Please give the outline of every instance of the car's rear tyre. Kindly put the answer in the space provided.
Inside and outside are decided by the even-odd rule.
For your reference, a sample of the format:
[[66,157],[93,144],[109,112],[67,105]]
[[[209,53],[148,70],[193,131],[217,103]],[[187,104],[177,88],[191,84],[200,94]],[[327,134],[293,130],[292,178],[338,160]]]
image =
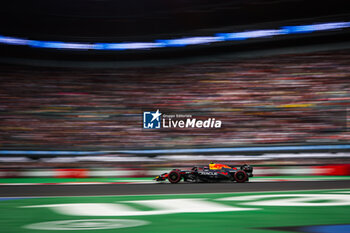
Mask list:
[[248,181],[248,176],[246,172],[241,170],[239,170],[235,172],[234,177],[235,181],[238,183],[242,183]]
[[178,183],[181,179],[181,175],[179,171],[178,170],[174,170],[172,171],[168,174],[168,178],[169,182],[175,184],[173,183]]

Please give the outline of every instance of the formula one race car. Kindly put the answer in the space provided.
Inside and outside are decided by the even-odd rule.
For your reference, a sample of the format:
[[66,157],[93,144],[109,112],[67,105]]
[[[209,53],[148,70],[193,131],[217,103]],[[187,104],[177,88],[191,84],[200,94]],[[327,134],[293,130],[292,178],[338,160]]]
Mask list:
[[253,176],[253,168],[246,164],[241,166],[240,169],[222,164],[211,163],[209,166],[199,167],[194,167],[190,170],[185,170],[173,169],[168,173],[164,173],[157,177],[153,180],[160,181],[164,181],[168,179],[170,183],[179,183],[182,179],[186,182],[192,182],[196,183],[201,182],[225,182],[229,181],[233,182],[235,181],[239,183],[247,182],[250,179],[248,178]]

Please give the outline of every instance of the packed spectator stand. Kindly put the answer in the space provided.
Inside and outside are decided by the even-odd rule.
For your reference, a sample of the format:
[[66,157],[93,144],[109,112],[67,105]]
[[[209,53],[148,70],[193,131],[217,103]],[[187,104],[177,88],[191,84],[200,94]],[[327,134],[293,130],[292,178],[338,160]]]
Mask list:
[[[201,146],[229,146],[274,143],[335,142],[349,142],[350,134],[347,130],[347,120],[346,111],[350,104],[350,50],[345,51],[313,53],[297,55],[283,55],[253,59],[147,68],[99,69],[75,69],[22,67],[2,65],[0,71],[0,144],[1,148],[72,149],[106,149],[196,147]],[[158,109],[165,114],[189,114],[198,119],[214,118],[222,121],[222,129],[207,128],[193,128],[149,130],[142,129],[142,111]]]

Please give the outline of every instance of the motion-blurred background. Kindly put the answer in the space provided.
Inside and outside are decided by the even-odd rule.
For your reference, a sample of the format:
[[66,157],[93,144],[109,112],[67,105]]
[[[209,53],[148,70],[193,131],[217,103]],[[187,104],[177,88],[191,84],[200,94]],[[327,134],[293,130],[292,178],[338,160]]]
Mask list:
[[[16,178],[32,178],[24,182],[34,182],[36,178],[83,178],[150,177],[174,167],[181,168],[207,164],[212,161],[235,165],[248,163],[254,166],[255,176],[277,176],[282,179],[298,176],[350,175],[350,139],[348,110],[350,103],[350,20],[349,9],[344,6],[345,2],[336,0],[329,2],[293,0],[263,1],[256,0],[240,1],[145,1],[90,0],[80,1],[38,1],[4,1],[0,6],[0,169],[1,183],[11,183]],[[193,128],[149,130],[142,129],[142,115],[144,110],[158,110],[164,113],[190,114],[199,118],[214,118],[223,121],[220,129]]]

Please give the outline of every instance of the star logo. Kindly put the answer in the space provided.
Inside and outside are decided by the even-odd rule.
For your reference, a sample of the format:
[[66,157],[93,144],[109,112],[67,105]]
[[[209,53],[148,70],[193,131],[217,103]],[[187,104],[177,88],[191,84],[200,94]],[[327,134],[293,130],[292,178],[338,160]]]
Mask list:
[[152,122],[157,119],[158,122],[159,120],[159,116],[163,115],[160,113],[159,114],[159,109],[156,109],[158,110],[154,113],[151,113],[151,114],[153,117],[151,121]]
[[161,114],[158,108],[156,112],[144,112],[143,115],[143,128],[146,129],[157,129],[161,128],[161,118],[162,112]]

